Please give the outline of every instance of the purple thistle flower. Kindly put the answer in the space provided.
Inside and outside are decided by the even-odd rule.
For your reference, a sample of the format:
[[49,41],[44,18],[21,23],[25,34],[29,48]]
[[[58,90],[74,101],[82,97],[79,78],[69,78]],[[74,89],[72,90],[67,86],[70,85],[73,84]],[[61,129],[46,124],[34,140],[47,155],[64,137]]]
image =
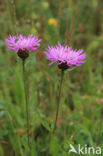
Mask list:
[[37,50],[37,49],[40,45],[41,40],[37,39],[39,38],[35,36],[33,36],[33,34],[28,36],[28,37],[25,36],[21,34],[16,36],[11,36],[11,35],[6,39],[6,43],[8,47],[8,50],[14,50],[18,55],[20,57],[23,59],[27,58],[29,55],[29,51],[33,51]]
[[57,62],[59,68],[63,70],[68,69],[70,67],[74,68],[72,67],[76,66],[81,66],[81,64],[87,62],[84,59],[86,58],[86,54],[84,52],[83,54],[83,49],[75,50],[74,50],[70,47],[69,47],[66,45],[61,45],[58,41],[58,46],[50,46],[52,47],[48,46],[48,48],[44,53],[46,54],[46,58],[52,63],[48,64],[51,65],[56,62]]

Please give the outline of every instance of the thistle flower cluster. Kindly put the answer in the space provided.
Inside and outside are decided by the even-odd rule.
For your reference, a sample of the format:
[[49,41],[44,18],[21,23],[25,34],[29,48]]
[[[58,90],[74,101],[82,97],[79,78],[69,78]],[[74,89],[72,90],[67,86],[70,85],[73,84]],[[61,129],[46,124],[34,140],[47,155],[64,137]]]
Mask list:
[[37,50],[40,45],[41,40],[38,39],[38,37],[31,35],[30,35],[27,37],[21,34],[22,35],[13,36],[12,38],[11,34],[6,40],[6,43],[8,47],[8,50],[14,50],[18,55],[20,57],[23,59],[27,58],[29,56],[29,52],[32,51],[33,51]]
[[[64,75],[64,71],[69,68],[74,68],[74,66],[80,66],[84,63],[85,63],[86,54],[84,52],[83,54],[83,49],[75,50],[74,50],[70,47],[66,45],[61,45],[58,41],[58,45],[54,46],[48,46],[48,47],[44,52],[46,55],[47,60],[51,61],[50,62],[49,65],[51,65],[55,63],[57,63],[58,68],[61,69],[61,78],[59,90],[58,97],[57,108],[55,121],[53,130],[53,134],[56,128],[56,125],[58,116],[60,101],[61,92],[63,79]],[[29,112],[27,99],[26,84],[25,67],[24,65],[25,61],[24,61],[29,55],[31,50],[32,51],[36,51],[40,45],[41,40],[37,37],[32,35],[30,35],[27,37],[21,34],[22,35],[12,36],[11,35],[6,39],[6,43],[8,47],[8,50],[15,51],[20,58],[22,59],[23,73],[24,88],[25,92],[25,101],[26,107],[27,125],[27,131],[28,141],[28,145],[30,148],[29,135]]]
[[[84,52],[83,54],[83,49],[76,50],[76,49],[74,50],[70,47],[66,45],[61,45],[58,41],[58,45],[54,46],[48,46],[48,47],[44,53],[46,54],[46,58],[50,61],[49,65],[52,65],[53,63],[57,63],[58,67],[63,70],[65,70],[71,67],[72,69],[75,66],[80,66],[84,63],[85,63],[86,54]],[[21,35],[14,36],[12,37],[11,35],[6,39],[6,43],[8,47],[8,50],[14,50],[18,55],[18,56],[24,60],[25,59],[29,56],[29,52],[37,50],[40,45],[41,40],[37,37],[32,35],[30,35],[27,37],[21,34]]]
[[47,58],[50,62],[49,66],[50,65],[51,65],[56,62],[57,63],[59,68],[64,70],[69,68],[70,67],[74,68],[72,67],[77,66],[81,66],[81,64],[87,62],[84,59],[86,58],[86,54],[84,52],[83,54],[83,49],[77,50],[73,50],[72,48],[65,45],[62,46],[59,42],[58,45],[59,46],[50,46],[52,47],[48,46],[48,49],[43,53],[45,53]]

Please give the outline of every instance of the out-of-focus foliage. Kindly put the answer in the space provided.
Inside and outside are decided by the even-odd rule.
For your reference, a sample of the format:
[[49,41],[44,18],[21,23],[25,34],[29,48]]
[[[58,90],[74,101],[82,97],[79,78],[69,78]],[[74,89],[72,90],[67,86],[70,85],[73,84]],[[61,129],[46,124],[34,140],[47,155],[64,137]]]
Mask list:
[[[30,141],[32,142],[31,147],[31,156],[44,156],[48,155],[57,156],[72,156],[68,152],[70,143],[75,147],[79,144],[83,145],[94,146],[94,147],[98,146],[103,147],[103,73],[103,0],[34,0],[15,0],[13,4],[13,0],[0,0],[0,156],[26,156],[29,151],[26,141],[27,141],[26,132],[26,122],[25,105],[23,84],[21,62],[15,53],[8,51],[5,45],[5,39],[9,34],[22,33],[27,35],[31,33],[38,35],[42,40],[41,46],[37,52],[31,54],[26,63],[27,79],[29,89],[28,90],[29,101],[30,123]],[[87,61],[83,66],[65,74],[64,82],[62,92],[61,104],[57,126],[56,136],[52,138],[50,143],[50,134],[55,117],[56,107],[56,100],[58,88],[58,81],[60,76],[60,72],[56,65],[48,66],[48,62],[45,58],[43,51],[49,45],[55,45],[59,40],[62,44],[66,43],[76,49],[83,48],[87,55]]]

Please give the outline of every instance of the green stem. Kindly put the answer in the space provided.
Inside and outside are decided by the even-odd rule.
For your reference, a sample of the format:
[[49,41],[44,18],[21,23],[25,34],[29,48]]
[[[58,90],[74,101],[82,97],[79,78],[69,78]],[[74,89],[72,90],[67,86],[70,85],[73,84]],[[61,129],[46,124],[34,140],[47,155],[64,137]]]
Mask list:
[[53,133],[55,132],[56,128],[56,127],[58,116],[60,103],[61,93],[62,86],[64,75],[64,70],[61,70],[61,78],[60,82],[59,91],[57,102],[57,106],[56,115],[54,126]]
[[25,94],[25,101],[26,109],[26,113],[27,127],[27,135],[28,141],[28,145],[30,148],[29,135],[29,115],[28,102],[27,92],[26,81],[25,67],[25,60],[22,60],[23,74],[24,90]]

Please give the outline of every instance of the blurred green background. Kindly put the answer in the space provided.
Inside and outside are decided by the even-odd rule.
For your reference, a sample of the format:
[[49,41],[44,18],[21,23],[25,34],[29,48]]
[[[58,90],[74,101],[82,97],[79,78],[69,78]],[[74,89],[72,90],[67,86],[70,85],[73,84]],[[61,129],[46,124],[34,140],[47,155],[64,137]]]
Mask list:
[[[103,149],[103,71],[103,0],[0,0],[0,156],[27,156],[29,149],[27,145],[26,128],[25,100],[22,76],[22,70],[21,61],[15,53],[8,50],[5,44],[5,38],[7,38],[9,34],[13,35],[17,33],[21,33],[27,35],[32,33],[42,39],[41,45],[37,52],[31,53],[30,57],[26,60],[27,81],[29,101],[30,125],[31,156],[73,156],[77,154],[69,153],[69,145],[72,144],[75,148],[80,143],[83,147],[86,143],[89,146],[97,147],[98,146]],[[60,77],[60,72],[56,65],[48,66],[48,62],[45,58],[43,52],[48,45],[55,45],[59,40],[61,44],[66,44],[71,46],[76,49],[80,49],[83,48],[87,55],[87,62],[81,67],[77,68],[69,73],[67,72],[64,79],[60,109],[57,125],[57,129],[55,137],[52,138],[50,143],[49,138],[50,132],[55,118],[56,108],[56,101],[58,88],[58,84]]]

